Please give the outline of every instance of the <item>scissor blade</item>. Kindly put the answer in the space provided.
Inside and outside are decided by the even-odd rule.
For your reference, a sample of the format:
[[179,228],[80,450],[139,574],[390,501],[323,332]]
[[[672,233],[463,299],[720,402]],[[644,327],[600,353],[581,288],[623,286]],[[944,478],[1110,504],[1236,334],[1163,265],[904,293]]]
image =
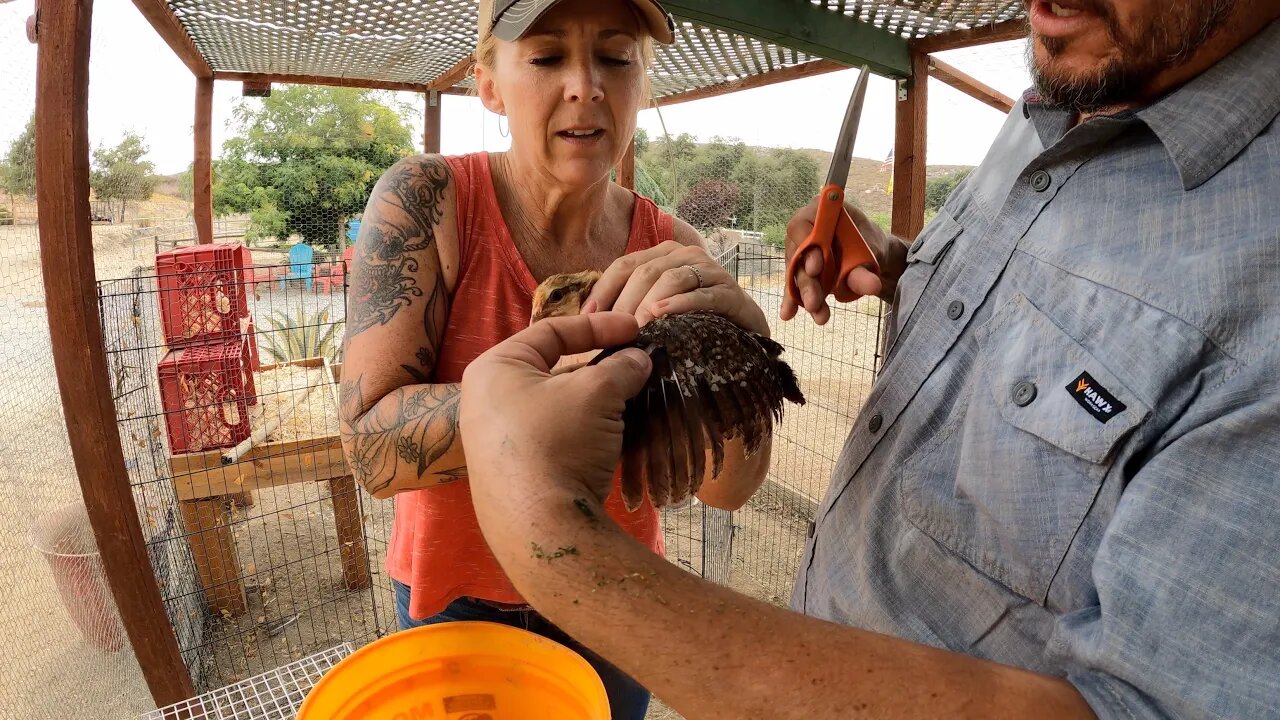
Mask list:
[[836,185],[842,188],[846,185],[849,175],[853,150],[859,125],[869,77],[869,67],[864,65],[862,68],[848,107],[833,154],[826,185]]

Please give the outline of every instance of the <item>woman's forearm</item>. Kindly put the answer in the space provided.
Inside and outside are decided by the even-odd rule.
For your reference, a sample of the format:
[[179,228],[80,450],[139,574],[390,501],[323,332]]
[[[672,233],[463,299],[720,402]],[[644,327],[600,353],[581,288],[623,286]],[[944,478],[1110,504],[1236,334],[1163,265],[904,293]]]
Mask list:
[[698,499],[710,506],[731,511],[741,508],[759,489],[765,481],[771,460],[771,439],[765,439],[755,453],[747,457],[743,441],[739,437],[724,444],[724,464],[718,477],[711,477],[711,463],[708,457],[706,478],[697,494]]
[[349,468],[356,479],[374,498],[385,499],[403,491],[420,489],[459,480],[466,476],[466,464],[458,427],[460,384],[424,384],[403,386],[394,390],[366,409],[360,377],[342,383],[341,434]]

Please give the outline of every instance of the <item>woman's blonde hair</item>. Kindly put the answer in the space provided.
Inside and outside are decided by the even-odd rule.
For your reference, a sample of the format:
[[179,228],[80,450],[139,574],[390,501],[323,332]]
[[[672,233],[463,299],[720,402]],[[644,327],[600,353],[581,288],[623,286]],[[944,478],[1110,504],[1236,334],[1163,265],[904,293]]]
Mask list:
[[[643,71],[642,80],[641,109],[648,107],[653,100],[652,93],[652,85],[649,74],[655,56],[654,39],[647,33],[642,32],[639,39],[640,53],[640,61]],[[474,51],[472,72],[473,86],[468,94],[477,95],[477,89],[474,80],[474,68],[481,65],[492,73],[496,60],[496,56],[499,40],[491,33],[483,33],[480,38]]]

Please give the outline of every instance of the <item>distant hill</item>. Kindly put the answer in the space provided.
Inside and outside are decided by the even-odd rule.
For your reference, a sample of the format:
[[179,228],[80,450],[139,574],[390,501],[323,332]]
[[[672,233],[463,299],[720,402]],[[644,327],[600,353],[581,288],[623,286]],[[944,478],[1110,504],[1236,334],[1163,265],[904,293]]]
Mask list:
[[180,185],[181,179],[181,174],[173,174],[175,175],[160,176],[160,181],[155,191],[157,194],[177,197],[181,197]]
[[[880,170],[884,162],[864,158],[854,157],[851,164],[849,181],[846,186],[846,197],[870,215],[891,213],[892,199],[888,192],[891,170]],[[832,156],[829,151],[806,149],[802,151],[814,158],[821,168],[819,177],[815,182],[815,190],[825,178]],[[972,169],[968,166],[944,165],[929,165],[925,173],[929,179],[950,174],[960,170]]]

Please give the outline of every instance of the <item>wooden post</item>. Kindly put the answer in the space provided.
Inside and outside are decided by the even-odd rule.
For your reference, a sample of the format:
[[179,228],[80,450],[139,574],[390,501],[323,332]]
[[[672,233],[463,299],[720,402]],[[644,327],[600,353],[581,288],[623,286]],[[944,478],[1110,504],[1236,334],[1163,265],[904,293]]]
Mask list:
[[193,184],[193,213],[198,244],[212,244],[214,239],[213,232],[211,150],[212,105],[214,80],[210,78],[196,78]]
[[350,590],[357,590],[369,587],[371,582],[362,521],[356,487],[353,476],[347,475],[328,480],[335,517],[335,522],[345,587]]
[[243,586],[240,581],[239,565],[231,529],[230,496],[182,501],[180,505],[193,557],[210,609],[215,613],[234,616],[242,615],[247,607]]
[[633,138],[617,169],[617,183],[621,186],[629,190],[635,190],[635,164],[636,158],[635,154],[636,150],[635,142]]
[[439,154],[441,150],[441,97],[438,91],[433,90],[425,93],[426,104],[425,109],[424,153],[431,154]]
[[910,243],[924,227],[926,172],[927,122],[927,88],[929,76],[929,57],[923,53],[913,52],[911,58],[913,77],[899,84],[896,106],[896,124],[892,208],[892,233]]
[[128,479],[118,429],[100,323],[90,221],[89,181],[88,93],[92,0],[41,0],[36,103],[37,198],[39,213],[40,251],[53,358],[73,460],[108,582],[133,650],[155,703],[163,707],[195,695],[155,579]]

